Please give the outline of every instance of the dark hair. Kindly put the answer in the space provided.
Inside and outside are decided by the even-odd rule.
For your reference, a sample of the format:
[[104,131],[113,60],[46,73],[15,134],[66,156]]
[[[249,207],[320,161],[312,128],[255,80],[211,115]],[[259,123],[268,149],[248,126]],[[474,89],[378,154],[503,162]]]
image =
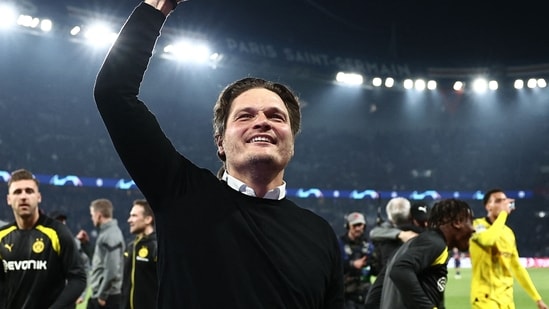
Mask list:
[[483,197],[483,205],[486,205],[490,199],[492,194],[497,193],[504,192],[503,190],[498,188],[493,188],[495,189],[491,189],[486,192]]
[[12,183],[17,181],[24,180],[33,180],[37,186],[38,187],[39,186],[39,182],[34,176],[31,172],[25,169],[19,169],[12,172],[9,179],[7,184],[8,188],[9,188]]
[[453,199],[445,199],[438,202],[431,208],[429,217],[428,222],[428,227],[432,229],[437,229],[441,226],[453,222],[458,222],[473,217],[473,213],[469,205],[464,201],[451,198]]
[[[236,81],[230,84],[221,92],[213,109],[213,134],[214,140],[217,144],[218,139],[224,135],[228,118],[232,104],[235,98],[241,94],[251,89],[258,88],[263,88],[271,91],[277,94],[282,100],[288,110],[291,130],[294,137],[300,132],[301,124],[301,112],[298,98],[287,86],[277,83],[258,78],[248,77]],[[224,155],[218,153],[218,156],[224,163],[226,159]]]
[[137,199],[133,201],[133,205],[138,205],[143,207],[143,212],[144,216],[148,216],[152,217],[152,224],[154,224],[154,213],[147,200],[143,199]]

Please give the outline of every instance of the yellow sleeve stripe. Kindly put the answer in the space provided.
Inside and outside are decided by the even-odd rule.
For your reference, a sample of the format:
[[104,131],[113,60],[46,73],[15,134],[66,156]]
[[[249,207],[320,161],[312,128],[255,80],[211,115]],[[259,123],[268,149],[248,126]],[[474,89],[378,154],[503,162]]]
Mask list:
[[16,227],[14,226],[11,227],[4,230],[0,231],[0,241],[7,235],[16,229]]
[[57,232],[52,228],[47,227],[42,225],[39,225],[35,228],[45,234],[51,240],[52,246],[54,250],[57,254],[60,254],[61,248],[61,246],[59,238]]
[[433,265],[437,265],[446,264],[448,260],[449,254],[449,252],[448,247],[445,247],[445,249],[443,251],[432,264]]

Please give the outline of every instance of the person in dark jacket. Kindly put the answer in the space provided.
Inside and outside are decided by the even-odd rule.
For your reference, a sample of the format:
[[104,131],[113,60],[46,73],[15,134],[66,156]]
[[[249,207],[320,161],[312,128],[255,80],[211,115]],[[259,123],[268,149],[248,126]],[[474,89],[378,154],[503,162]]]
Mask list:
[[343,258],[345,297],[345,309],[363,309],[366,296],[371,285],[370,259],[374,249],[372,244],[364,234],[367,227],[367,223],[363,214],[358,212],[353,212],[345,216],[345,225],[346,233],[340,236],[339,240]]
[[13,211],[15,221],[5,226],[0,229],[0,262],[3,266],[0,271],[0,309],[63,309],[74,308],[77,299],[86,287],[86,274],[84,265],[80,257],[73,237],[67,226],[58,221],[43,214],[39,209],[39,204],[42,200],[38,181],[31,172],[24,169],[13,171],[8,182],[7,202]]
[[[198,166],[176,150],[149,109],[138,97],[140,86],[162,26],[175,7],[176,1],[160,0],[147,0],[135,8],[108,54],[97,77],[94,91],[95,101],[115,147],[126,169],[154,211],[158,244],[159,308],[343,308],[343,281],[341,255],[335,231],[326,220],[309,210],[300,207],[286,197],[285,169],[293,156],[295,138],[300,129],[301,116],[299,100],[287,86],[259,78],[249,77],[233,82],[222,91],[214,107],[214,140],[222,166],[218,174]],[[166,84],[162,91],[172,91],[177,84]],[[189,94],[183,97],[188,101],[193,99]]]
[[156,298],[158,290],[157,267],[157,243],[154,222],[154,214],[148,202],[142,198],[134,201],[127,221],[129,225],[131,234],[135,235],[134,240],[129,243],[124,254],[124,273],[122,287],[123,304],[122,309],[148,309],[156,307]]
[[472,210],[466,202],[455,199],[448,199],[437,202],[431,209],[428,221],[428,229],[402,245],[394,254],[387,265],[383,283],[380,309],[432,308],[445,309],[444,296],[448,273],[447,264],[450,257],[449,248],[456,247],[464,251],[469,248],[469,240],[474,232],[472,224],[473,216]]

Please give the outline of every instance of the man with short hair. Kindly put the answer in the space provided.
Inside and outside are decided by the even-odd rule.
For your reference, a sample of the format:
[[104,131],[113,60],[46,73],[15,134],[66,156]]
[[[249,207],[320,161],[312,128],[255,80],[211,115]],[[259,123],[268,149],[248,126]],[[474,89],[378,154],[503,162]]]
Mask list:
[[122,287],[123,304],[122,309],[147,309],[156,307],[156,300],[158,288],[157,269],[157,244],[156,235],[154,227],[154,214],[148,202],[142,198],[134,201],[127,221],[129,225],[131,234],[135,235],[134,240],[129,243],[124,253],[124,277]]
[[[307,209],[300,207],[286,196],[285,170],[294,154],[295,140],[301,125],[301,112],[298,97],[286,85],[254,77],[246,77],[229,84],[219,95],[213,111],[213,139],[221,166],[218,174],[197,165],[174,147],[151,111],[139,98],[140,86],[164,22],[176,7],[185,7],[179,0],[146,0],[137,6],[124,25],[104,62],[96,80],[94,94],[96,103],[114,145],[126,169],[155,212],[156,228],[159,248],[158,257],[159,290],[158,309],[186,308],[343,308],[342,262],[336,235],[331,225],[322,217]],[[167,76],[160,92],[174,91],[175,79]],[[192,93],[186,93],[179,104],[191,113]]]
[[365,305],[365,309],[378,309],[381,302],[383,283],[383,279],[385,275],[387,263],[397,249],[405,242],[416,236],[424,230],[427,224],[429,206],[423,202],[416,202],[412,204],[409,200],[403,197],[396,197],[387,202],[386,211],[389,221],[384,223],[380,226],[375,227],[370,233],[370,237],[374,244],[374,252],[373,263],[375,266],[375,275],[377,276],[368,293],[366,298]]
[[445,308],[444,301],[444,294],[446,286],[448,270],[447,265],[449,258],[449,248],[456,247],[465,252],[469,246],[469,240],[474,231],[472,224],[473,215],[470,207],[466,202],[455,199],[447,199],[436,202],[430,211],[427,230],[402,245],[393,255],[386,267],[386,273],[384,277],[380,309],[432,308]]
[[373,251],[373,246],[364,235],[365,230],[367,226],[365,218],[363,214],[358,212],[352,212],[345,217],[345,223],[346,233],[340,236],[339,240],[343,263],[344,276],[345,298],[345,309],[363,309],[365,299],[371,284],[371,279],[369,259]]
[[[92,201],[90,205],[90,213],[93,224],[98,230],[98,234],[93,251],[90,279],[91,296],[87,303],[87,309],[119,309],[121,301],[121,291],[123,275],[123,253],[125,248],[125,244],[122,233],[118,225],[117,220],[113,218],[113,206],[110,200],[102,198]],[[89,237],[85,231],[81,230],[76,237],[81,241],[84,250],[88,253],[91,251]]]
[[20,169],[13,172],[8,182],[7,204],[11,207],[16,221],[0,228],[0,262],[3,266],[0,270],[0,308],[13,309],[34,309],[38,308],[61,309],[73,308],[78,297],[86,287],[86,273],[82,262],[78,254],[75,242],[71,233],[65,225],[41,213],[38,207],[42,200],[42,196],[39,190],[39,183],[32,173],[24,169]]
[[487,191],[483,198],[483,203],[487,213],[486,217],[475,219],[473,224],[476,232],[471,239],[469,252],[472,266],[471,301],[473,309],[511,309],[515,308],[514,299],[514,278],[520,284],[536,304],[539,309],[547,309],[548,307],[543,301],[526,270],[520,261],[514,232],[506,223],[507,218],[514,209],[514,200],[507,197],[503,190],[496,188]]

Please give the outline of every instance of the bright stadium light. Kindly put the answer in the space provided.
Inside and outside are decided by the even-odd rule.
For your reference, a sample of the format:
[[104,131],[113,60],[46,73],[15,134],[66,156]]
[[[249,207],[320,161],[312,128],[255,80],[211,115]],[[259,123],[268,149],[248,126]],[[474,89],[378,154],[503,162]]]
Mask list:
[[478,93],[482,93],[486,91],[488,88],[488,83],[486,79],[482,78],[478,78],[473,81],[473,85],[472,86],[474,91]]
[[403,87],[406,89],[412,89],[414,84],[413,80],[409,79],[405,79],[403,83]]
[[464,89],[464,83],[461,81],[455,81],[453,85],[453,89],[456,91],[460,91]]
[[31,28],[35,28],[40,24],[40,20],[39,18],[28,15],[20,15],[17,20],[17,24],[24,27]]
[[78,35],[81,31],[82,30],[80,26],[75,26],[69,31],[71,32],[69,32],[71,36],[75,36]]
[[514,81],[514,88],[517,89],[523,89],[524,87],[524,81],[522,79],[518,79]]
[[425,90],[426,86],[426,82],[422,79],[417,79],[414,84],[415,89],[419,91],[421,91]]
[[385,87],[390,88],[394,87],[395,81],[393,78],[389,77],[385,79]]
[[527,87],[531,89],[535,88],[537,85],[537,80],[535,78],[531,78],[529,79],[528,79],[527,83]]
[[437,87],[437,82],[433,80],[429,80],[427,83],[427,89],[431,90],[435,90]]
[[173,56],[178,60],[183,61],[189,61],[197,63],[204,63],[208,62],[211,58],[212,53],[207,45],[200,43],[188,41],[184,41],[177,43],[168,45],[164,48],[164,52]]
[[7,29],[12,27],[15,26],[17,18],[17,12],[14,6],[6,3],[2,3],[4,4],[0,4],[0,29]]
[[537,86],[540,88],[545,88],[547,85],[547,83],[545,79],[541,78],[540,77],[537,81]]
[[363,84],[363,77],[361,74],[353,73],[338,72],[336,75],[336,81],[339,83],[352,86],[358,86]]
[[40,23],[40,29],[44,32],[50,32],[52,30],[53,26],[53,22],[49,19],[43,19]]
[[382,80],[380,77],[376,77],[372,79],[372,85],[376,87],[380,87],[381,86],[383,81]]
[[488,89],[492,90],[494,91],[498,89],[498,82],[494,80],[492,80],[488,82]]
[[84,34],[84,38],[88,41],[87,42],[93,46],[101,47],[102,46],[110,46],[116,40],[117,34],[113,31],[107,26],[103,24],[96,24],[87,28]]

